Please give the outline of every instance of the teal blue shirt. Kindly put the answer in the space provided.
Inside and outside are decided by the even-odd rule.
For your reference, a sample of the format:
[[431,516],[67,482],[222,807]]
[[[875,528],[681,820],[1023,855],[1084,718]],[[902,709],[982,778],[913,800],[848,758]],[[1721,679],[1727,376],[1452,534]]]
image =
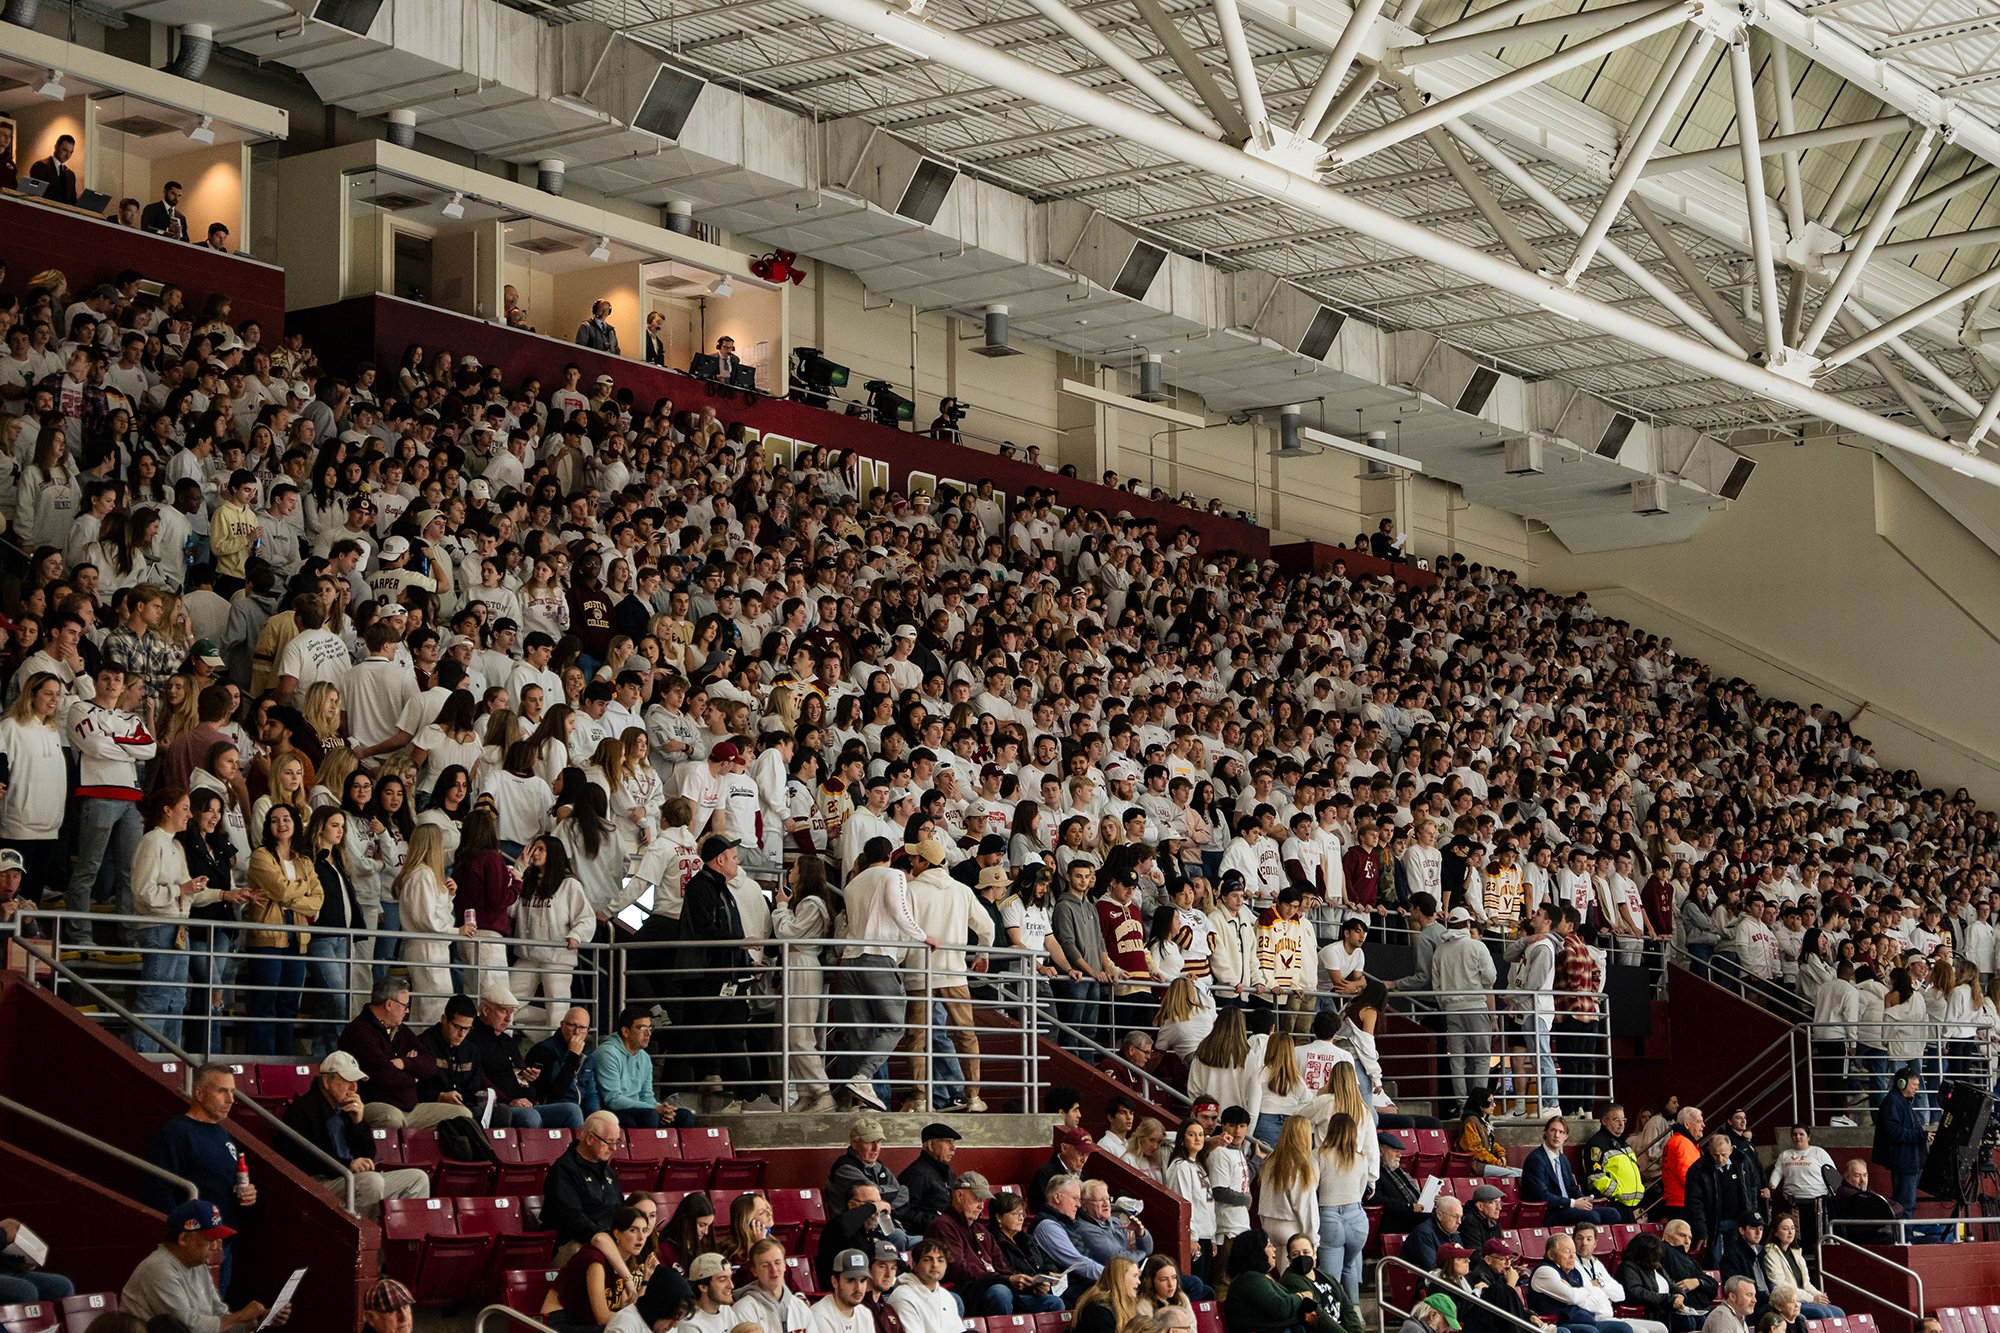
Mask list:
[[602,1109],[614,1111],[636,1109],[652,1110],[658,1105],[653,1090],[653,1072],[650,1053],[644,1049],[636,1053],[628,1051],[621,1040],[613,1037],[599,1043],[591,1056]]

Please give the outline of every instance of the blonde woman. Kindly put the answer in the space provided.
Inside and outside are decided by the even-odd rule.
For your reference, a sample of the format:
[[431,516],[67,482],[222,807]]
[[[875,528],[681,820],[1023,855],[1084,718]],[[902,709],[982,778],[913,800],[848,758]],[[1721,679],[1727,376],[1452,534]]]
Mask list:
[[1084,1294],[1073,1315],[1072,1326],[1076,1333],[1122,1333],[1136,1317],[1141,1271],[1137,1262],[1125,1255],[1117,1255],[1107,1261],[1096,1283]]
[[168,677],[161,695],[158,743],[163,747],[181,735],[199,726],[198,705],[199,689],[190,676],[179,674]]
[[[403,928],[414,936],[475,935],[477,928],[458,924],[452,903],[457,886],[445,871],[444,834],[438,825],[419,822],[413,830],[403,868],[392,885],[392,893],[399,906]],[[454,993],[450,970],[451,945],[440,939],[408,937],[402,942],[402,960],[409,968],[412,996],[411,1022],[424,1029],[439,1021],[446,999]]]
[[273,761],[269,790],[255,802],[250,812],[249,831],[253,849],[261,845],[262,831],[268,811],[275,805],[285,805],[293,811],[295,822],[302,822],[308,809],[309,800],[304,759],[295,752],[286,752]]
[[1168,985],[1154,1016],[1157,1032],[1155,1043],[1157,1048],[1165,1049],[1185,1060],[1194,1054],[1213,1029],[1217,1021],[1217,1011],[1212,1002],[1205,1002],[1205,997],[1192,978],[1184,975],[1177,977]]
[[359,763],[353,750],[344,746],[329,750],[317,771],[314,783],[307,793],[309,811],[331,806],[341,806],[348,778],[358,770]]
[[1362,1199],[1378,1173],[1370,1167],[1371,1156],[1362,1149],[1362,1138],[1374,1134],[1372,1119],[1337,1110],[1330,1118],[1319,1154],[1317,1265],[1322,1273],[1340,1278],[1348,1290],[1349,1301],[1358,1301],[1362,1255],[1369,1229]]
[[302,825],[291,807],[277,803],[266,810],[261,829],[261,844],[252,854],[249,871],[250,888],[258,895],[250,913],[243,986],[249,992],[250,1054],[289,1057],[303,991],[309,935],[291,928],[312,923],[324,906],[324,895]]
[[1260,1076],[1247,1108],[1252,1116],[1253,1136],[1268,1146],[1274,1144],[1285,1118],[1303,1114],[1310,1108],[1316,1095],[1307,1080],[1303,1062],[1292,1035],[1281,1026],[1270,1035],[1265,1045]]
[[1159,1184],[1164,1184],[1165,1146],[1166,1133],[1163,1123],[1156,1118],[1146,1117],[1136,1124],[1120,1157],[1129,1167]]
[[346,748],[347,744],[341,728],[342,697],[338,687],[328,681],[319,681],[311,685],[306,692],[301,712],[327,754],[327,759],[322,764],[331,760],[334,751]]
[[1259,1215],[1265,1232],[1275,1235],[1305,1235],[1318,1250],[1320,1243],[1320,1217],[1318,1199],[1320,1169],[1313,1149],[1311,1127],[1305,1116],[1288,1117],[1276,1135],[1276,1144],[1262,1167]]

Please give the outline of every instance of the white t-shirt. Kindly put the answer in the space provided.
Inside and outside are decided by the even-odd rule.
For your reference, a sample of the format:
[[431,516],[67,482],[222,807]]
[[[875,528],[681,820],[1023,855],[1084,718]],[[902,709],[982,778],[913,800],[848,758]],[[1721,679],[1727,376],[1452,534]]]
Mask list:
[[281,656],[279,677],[290,676],[296,679],[294,698],[300,701],[313,684],[328,680],[337,686],[344,682],[351,663],[349,650],[339,636],[322,628],[303,632],[291,640]]

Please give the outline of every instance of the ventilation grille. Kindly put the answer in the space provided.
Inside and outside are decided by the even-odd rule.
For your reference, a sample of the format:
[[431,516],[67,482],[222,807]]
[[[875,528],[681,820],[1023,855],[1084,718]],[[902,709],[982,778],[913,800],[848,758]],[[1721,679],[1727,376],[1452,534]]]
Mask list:
[[923,158],[918,164],[909,183],[895,209],[896,213],[925,225],[933,223],[941,210],[947,195],[958,174],[955,169],[933,159]]
[[1500,373],[1497,368],[1479,365],[1454,404],[1455,410],[1471,415],[1477,415],[1482,412],[1500,380]]
[[1331,350],[1338,335],[1346,320],[1346,316],[1330,307],[1321,306],[1309,326],[1297,349],[1300,355],[1315,361],[1324,360]]
[[383,0],[320,0],[311,17],[319,21],[364,37],[368,33],[381,9]]
[[512,248],[542,255],[548,255],[571,251],[577,248],[573,243],[552,237],[540,237],[510,243]]
[[633,128],[648,132],[669,140],[677,140],[691,115],[698,97],[706,84],[699,78],[662,66],[650,86],[631,122]]
[[100,122],[100,128],[140,138],[152,137],[173,132],[176,127],[153,117],[136,114]]
[[1733,501],[1740,497],[1756,465],[1753,460],[1740,457],[1732,467],[1720,490],[1723,498]]
[[384,192],[364,199],[363,202],[370,203],[384,211],[399,212],[426,206],[430,201],[407,194],[394,192]]
[[1163,248],[1143,242],[1135,242],[1110,289],[1119,295],[1135,300],[1143,300],[1167,255]]
[[27,87],[26,81],[0,72],[0,94]]
[[1635,418],[1627,414],[1621,413],[1615,415],[1595,449],[1596,456],[1613,460],[1618,456],[1627,438],[1636,424]]

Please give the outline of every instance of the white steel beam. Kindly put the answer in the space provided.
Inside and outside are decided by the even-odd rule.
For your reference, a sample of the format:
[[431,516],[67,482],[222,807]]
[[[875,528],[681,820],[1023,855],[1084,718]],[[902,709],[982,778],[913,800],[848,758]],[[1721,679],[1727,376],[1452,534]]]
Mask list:
[[1840,215],[1850,202],[1864,179],[1875,155],[1881,151],[1886,140],[1874,140],[1865,143],[1852,155],[1820,212],[1818,219],[1820,225],[1829,230],[1834,229]]
[[876,34],[895,33],[899,45],[1140,144],[1146,144],[1265,197],[1388,244],[1413,256],[1658,355],[1666,355],[1693,370],[1904,452],[1955,467],[1993,485],[2000,485],[2000,464],[1967,455],[1907,425],[1885,419],[1862,407],[1525,271],[1515,265],[1356,200],[1320,181],[1170,123],[1146,110],[940,28],[911,20],[884,0],[796,0],[804,9]]
[[1065,0],[1028,0],[1032,6],[1059,29],[1076,41],[1185,126],[1212,139],[1225,138],[1225,132],[1216,121],[1149,70],[1105,33],[1071,9]]
[[1757,290],[1767,359],[1780,359],[1785,348],[1777,288],[1774,246],[1771,233],[1755,99],[1754,79],[1746,37],[1729,43],[1728,58],[1737,110],[1738,147],[1741,158]]
[[1373,90],[1380,79],[1379,70],[1373,66],[1367,66],[1359,70],[1322,118],[1318,126],[1309,136],[1316,142],[1324,145]]
[[1891,223],[1891,230],[1898,229],[1927,215],[1960,195],[2000,180],[2000,165],[1988,165],[1926,193],[1897,211]]
[[1690,25],[1684,28],[1676,48],[1678,62],[1663,65],[1661,73],[1666,85],[1652,101],[1650,112],[1624,147],[1622,162],[1581,239],[1562,278],[1565,286],[1573,286],[1588,267],[1638,180],[1640,173],[1706,61],[1714,41]]
[[[2000,242],[2000,226],[1991,226],[1960,232],[1946,233],[1878,246],[1873,253],[1874,258],[1884,260],[1905,260],[1954,249],[1979,247]],[[1830,256],[1827,261],[1829,267],[1838,264],[1843,268],[1853,265],[1860,254],[1859,248],[1843,256]]]
[[1253,61],[1237,0],[1211,0],[1211,6],[1218,22],[1240,109],[1250,128],[1250,137],[1260,143],[1268,142],[1268,120],[1260,83]]
[[[1460,186],[1490,228],[1519,264],[1531,271],[1539,271],[1547,267],[1544,258],[1528,241],[1517,225],[1448,135],[1441,129],[1426,132],[1425,140]],[[1406,112],[1421,107],[1421,94],[1406,82],[1397,91]]]
[[[1946,401],[1953,403],[1969,415],[1975,415],[1982,405],[1902,336],[1889,338],[1887,344],[1936,388]],[[1856,301],[1840,314],[1839,322],[1850,337],[1860,337],[1876,328],[1876,320]]]
[[[1866,121],[1776,136],[1762,141],[1761,153],[1795,152],[1903,133],[1912,127],[1910,119],[1900,114]],[[1735,161],[1740,155],[1739,144],[1725,144],[1715,148],[1675,154],[1653,159],[1642,174],[1648,178],[1686,170],[1695,167],[1712,167]]]
[[1330,166],[1342,166],[1389,147],[1577,67],[1588,64],[1687,20],[1697,7],[1693,0],[1674,0],[1648,14],[1527,65],[1515,68],[1488,82],[1430,104],[1420,112],[1399,119],[1335,145],[1329,155]]
[[1950,309],[2000,284],[2000,267],[1996,267],[1963,282],[1926,302],[1887,321],[1836,349],[1822,359],[1822,373],[1836,369],[1864,352],[1916,327],[1934,315]]
[[1225,130],[1229,138],[1248,139],[1250,131],[1237,108],[1223,93],[1209,66],[1190,43],[1157,0],[1133,0],[1135,8],[1210,113]]
[[1629,200],[1629,208],[1655,246],[1717,324],[1729,331],[1732,338],[1748,355],[1747,349],[1754,344],[1754,337],[1733,310],[1684,251],[1642,196],[1635,194]]
[[1322,144],[1327,136],[1315,132],[1334,103],[1336,95],[1381,13],[1385,0],[1358,0],[1351,17],[1327,57],[1321,73],[1294,126],[1298,135],[1317,138]]
[[1436,30],[1431,36],[1435,39],[1449,40],[1462,35],[1491,30],[1548,6],[1554,0],[1505,0],[1505,2],[1470,15]]
[[1392,62],[1408,69],[1424,64],[1474,53],[1483,53],[1524,42],[1554,42],[1586,32],[1599,32],[1635,17],[1642,17],[1658,8],[1658,0],[1629,0],[1625,3],[1498,29],[1445,38],[1431,38],[1420,45],[1397,48],[1389,54]]
[[1834,278],[1813,321],[1799,343],[1800,350],[1810,355],[1815,354],[1862,274],[1867,263],[1892,225],[1903,200],[1907,197],[1926,161],[1935,130],[1926,128],[1912,147],[1862,233],[1860,241]]
[[1977,448],[1987,433],[2000,418],[2000,392],[1996,392],[1990,397],[1981,413],[1969,429],[1964,446],[1970,451]]
[[[1771,56],[1772,84],[1775,96],[1777,138],[1781,140],[1796,134],[1790,52],[1783,43],[1772,43]],[[1803,234],[1805,222],[1799,163],[1800,149],[1788,146],[1782,150],[1781,163],[1785,186],[1783,203],[1786,210],[1789,239],[1797,239]],[[1802,299],[1803,289],[1795,284],[1795,301]]]

